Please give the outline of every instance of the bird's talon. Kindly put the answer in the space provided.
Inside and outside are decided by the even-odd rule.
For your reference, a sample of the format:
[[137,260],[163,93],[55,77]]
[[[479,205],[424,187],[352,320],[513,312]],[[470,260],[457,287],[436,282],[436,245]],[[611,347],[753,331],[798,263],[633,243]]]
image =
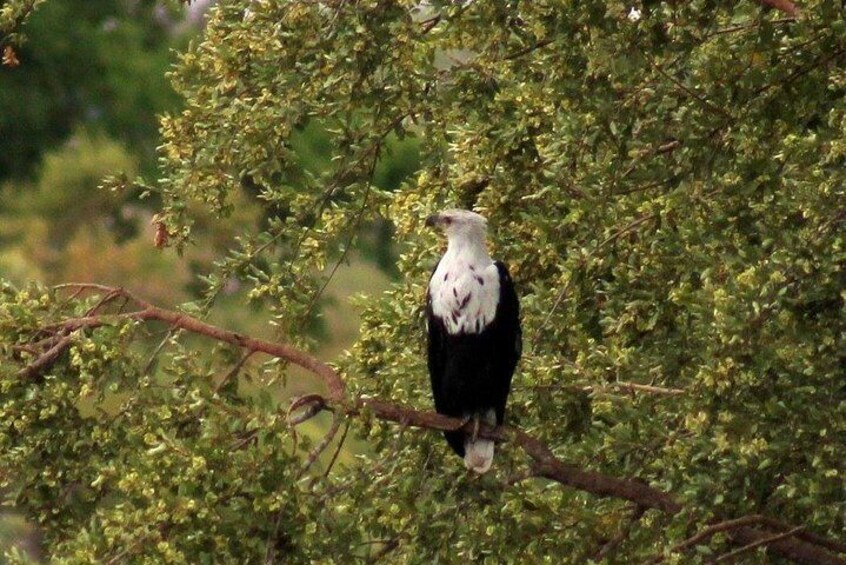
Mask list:
[[461,430],[471,421],[472,417],[468,416],[464,418],[463,418],[460,424],[457,425],[453,427],[450,431],[459,431]]

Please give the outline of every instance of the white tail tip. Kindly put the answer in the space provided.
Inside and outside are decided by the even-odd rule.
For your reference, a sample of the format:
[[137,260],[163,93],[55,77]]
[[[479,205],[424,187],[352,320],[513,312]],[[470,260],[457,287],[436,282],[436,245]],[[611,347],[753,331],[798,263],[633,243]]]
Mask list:
[[468,441],[465,444],[465,452],[464,461],[467,468],[479,474],[484,474],[491,468],[494,452],[494,441],[478,439],[474,442]]

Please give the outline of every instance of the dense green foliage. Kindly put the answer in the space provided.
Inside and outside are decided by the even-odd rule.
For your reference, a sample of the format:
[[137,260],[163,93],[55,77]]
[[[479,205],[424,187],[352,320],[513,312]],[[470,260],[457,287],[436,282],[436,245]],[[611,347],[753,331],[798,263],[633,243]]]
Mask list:
[[[627,17],[629,6],[612,2],[434,2],[424,11],[414,2],[222,2],[212,10],[206,33],[183,54],[173,80],[186,109],[162,119],[161,175],[151,190],[163,201],[162,219],[176,247],[186,245],[204,212],[230,216],[247,193],[262,203],[263,222],[239,240],[207,278],[206,307],[233,281],[245,286],[255,304],[270,304],[280,338],[300,344],[332,266],[344,258],[362,224],[388,218],[396,228],[401,278],[390,293],[367,298],[362,336],[341,367],[355,392],[429,408],[422,339],[424,286],[438,250],[437,238],[423,229],[425,215],[447,206],[473,207],[489,217],[495,255],[509,262],[523,303],[526,349],[514,385],[508,420],[540,437],[564,460],[613,475],[637,478],[672,493],[691,510],[672,517],[647,511],[612,557],[638,562],[666,550],[710,519],[758,513],[778,517],[834,539],[845,538],[846,364],[846,167],[846,27],[839,2],[808,2],[797,22],[752,3],[647,3],[638,21]],[[78,561],[136,557],[174,562],[257,561],[271,554],[286,562],[347,561],[385,551],[396,562],[468,561],[586,562],[621,527],[630,511],[625,504],[533,480],[507,483],[527,465],[519,452],[502,445],[490,476],[470,478],[437,434],[405,430],[364,416],[350,425],[375,451],[322,477],[319,468],[299,477],[309,441],[292,442],[284,407],[233,385],[214,385],[238,358],[228,349],[205,351],[176,334],[153,363],[137,343],[147,328],[122,323],[75,333],[70,352],[35,379],[18,373],[34,357],[16,345],[37,343],[44,327],[83,313],[94,304],[34,286],[19,290],[7,284],[0,299],[0,343],[6,359],[0,370],[0,487],[43,527],[50,555]],[[380,174],[390,143],[407,138],[421,157],[420,171],[397,187]],[[332,161],[308,167],[296,145],[309,127],[321,127]],[[724,549],[725,537],[716,536],[676,562],[692,563]],[[251,377],[269,387],[285,369],[272,364]],[[649,384],[675,394],[626,390],[620,383]]]

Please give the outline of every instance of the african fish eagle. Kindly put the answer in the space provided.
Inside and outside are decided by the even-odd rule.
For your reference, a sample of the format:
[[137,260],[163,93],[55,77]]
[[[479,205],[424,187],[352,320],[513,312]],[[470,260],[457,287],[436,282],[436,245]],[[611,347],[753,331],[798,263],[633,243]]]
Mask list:
[[494,441],[477,437],[480,420],[492,425],[502,425],[513,373],[521,354],[522,334],[519,317],[519,304],[513,282],[505,265],[491,258],[486,247],[486,218],[472,211],[453,209],[428,217],[425,225],[439,227],[447,235],[448,245],[429,281],[427,297],[428,365],[436,412],[474,422],[473,434],[466,434],[461,430],[443,432],[451,448],[463,458],[467,468],[481,474],[490,470],[494,452]]

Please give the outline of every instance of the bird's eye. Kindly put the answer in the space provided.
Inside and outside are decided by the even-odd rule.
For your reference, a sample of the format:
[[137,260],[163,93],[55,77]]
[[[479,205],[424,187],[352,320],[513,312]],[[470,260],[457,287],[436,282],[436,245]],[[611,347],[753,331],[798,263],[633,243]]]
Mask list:
[[447,225],[451,225],[452,221],[452,219],[448,217],[446,218],[444,218],[444,224]]

